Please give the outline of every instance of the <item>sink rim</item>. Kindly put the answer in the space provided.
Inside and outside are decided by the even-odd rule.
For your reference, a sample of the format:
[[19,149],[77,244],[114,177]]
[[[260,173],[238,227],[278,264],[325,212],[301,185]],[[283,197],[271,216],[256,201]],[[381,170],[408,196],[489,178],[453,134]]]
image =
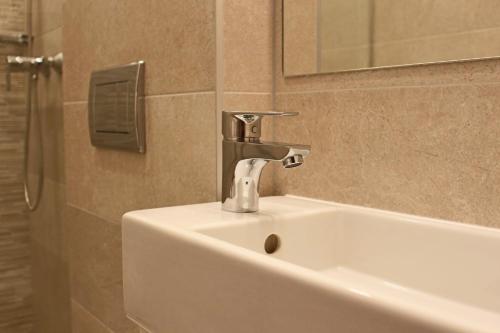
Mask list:
[[[141,218],[149,226],[178,239],[183,241],[187,245],[203,248],[211,251],[215,254],[246,264],[254,265],[278,275],[282,275],[292,279],[308,281],[307,286],[344,299],[349,299],[361,303],[366,306],[391,312],[411,320],[415,320],[453,329],[458,332],[478,329],[488,333],[491,325],[476,324],[479,320],[470,320],[471,317],[453,317],[452,321],[450,316],[444,317],[431,310],[424,307],[398,303],[397,301],[364,295],[350,289],[341,283],[337,283],[331,278],[317,271],[264,254],[243,247],[202,233],[199,228],[208,229],[227,224],[227,222],[213,223],[195,223],[189,226],[182,226],[165,223],[160,226],[156,223],[149,223]],[[491,232],[500,238],[500,230],[484,226],[472,225],[450,221],[370,208],[296,196],[286,195],[285,197],[314,202],[327,205],[326,212],[344,208],[359,210],[377,215],[392,216],[402,218],[409,222],[447,229],[451,228],[460,231],[466,231],[491,236]],[[247,218],[235,223],[265,223],[266,214],[265,209],[259,214],[245,214]],[[500,315],[491,312],[495,324],[500,324]],[[135,211],[124,215],[130,218],[136,218],[136,213],[145,211]],[[477,311],[487,315],[488,311],[482,309]],[[311,215],[306,211],[303,215]],[[226,213],[240,215],[240,213]],[[277,196],[268,199],[283,197]]]

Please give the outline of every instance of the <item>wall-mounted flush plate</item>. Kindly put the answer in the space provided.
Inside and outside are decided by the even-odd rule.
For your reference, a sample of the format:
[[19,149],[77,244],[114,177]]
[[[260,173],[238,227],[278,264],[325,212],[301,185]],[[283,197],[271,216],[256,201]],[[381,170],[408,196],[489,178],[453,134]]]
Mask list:
[[89,127],[91,142],[94,146],[129,150],[141,153],[145,153],[145,126],[144,103],[144,60],[126,65],[92,72],[90,83],[88,104],[89,110]]

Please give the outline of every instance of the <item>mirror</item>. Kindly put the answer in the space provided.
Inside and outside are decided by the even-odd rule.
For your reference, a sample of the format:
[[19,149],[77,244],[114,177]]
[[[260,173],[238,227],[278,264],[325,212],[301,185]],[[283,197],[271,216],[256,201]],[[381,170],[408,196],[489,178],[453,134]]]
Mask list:
[[285,76],[290,76],[419,64],[495,57],[500,55],[500,0],[283,0],[283,64]]

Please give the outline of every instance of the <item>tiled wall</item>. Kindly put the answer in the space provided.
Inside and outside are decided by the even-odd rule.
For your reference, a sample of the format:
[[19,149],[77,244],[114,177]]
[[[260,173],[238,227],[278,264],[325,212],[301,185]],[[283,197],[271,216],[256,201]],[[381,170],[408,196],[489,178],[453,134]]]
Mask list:
[[289,170],[277,169],[275,183],[278,193],[287,193],[434,217],[449,219],[489,226],[500,227],[500,82],[500,60],[491,60],[443,65],[436,65],[290,78],[284,78],[281,69],[281,1],[276,1],[276,43],[275,47],[276,75],[276,103],[278,110],[301,111],[300,117],[275,121],[275,137],[282,140],[312,145],[312,153],[302,167]]
[[[124,212],[135,209],[214,201],[216,189],[216,76],[215,0],[126,1],[113,0],[107,1],[65,0],[63,46],[65,56],[64,89],[64,167],[67,204],[64,225],[70,271],[72,332],[139,332],[138,328],[126,318],[123,309],[120,218]],[[266,136],[285,141],[313,144],[313,152],[302,167],[290,170],[276,169],[274,184],[278,193],[289,193],[482,224],[498,226],[500,170],[496,164],[499,152],[495,134],[499,130],[496,103],[500,62],[491,61],[283,79],[281,71],[281,1],[256,0],[244,1],[222,1],[223,30],[222,77],[222,108],[260,110],[273,109],[302,111],[300,118],[271,121]],[[86,103],[89,74],[93,69],[139,60],[146,60],[146,82],[147,151],[144,155],[92,147],[89,140]],[[272,192],[273,177],[266,171],[267,194]]]
[[[37,210],[30,214],[30,231],[31,241],[35,320],[35,332],[66,333],[70,331],[70,303],[68,262],[64,244],[63,222],[65,201],[64,157],[63,119],[62,96],[62,74],[52,69],[45,75],[40,73],[36,84],[37,104],[41,123],[44,160],[44,184],[40,204]],[[62,12],[63,0],[32,0],[33,56],[52,56],[62,51]],[[37,137],[32,145],[33,152],[38,152]]]
[[[216,120],[215,85],[216,80],[215,1],[208,0],[129,1],[113,0],[105,1],[65,0],[63,46],[65,57],[64,88],[64,114],[65,170],[67,205],[66,227],[70,266],[72,326],[73,332],[138,332],[139,328],[126,318],[123,308],[121,253],[121,215],[127,211],[144,208],[214,201],[216,197]],[[89,75],[92,70],[108,66],[128,63],[141,59],[146,61],[146,138],[147,150],[145,155],[92,147],[88,135],[87,102]]]
[[[24,87],[25,83],[24,75],[13,75],[12,80],[11,92],[7,92],[4,78],[6,69],[4,61],[0,61],[0,305],[0,331],[13,333],[30,332],[33,326],[32,295],[28,220],[25,208],[23,186],[23,171],[25,117],[26,113]],[[0,31],[20,32],[25,30],[25,21],[26,13],[24,0],[0,0]],[[0,43],[0,60],[7,55],[24,53],[24,48],[16,45]]]

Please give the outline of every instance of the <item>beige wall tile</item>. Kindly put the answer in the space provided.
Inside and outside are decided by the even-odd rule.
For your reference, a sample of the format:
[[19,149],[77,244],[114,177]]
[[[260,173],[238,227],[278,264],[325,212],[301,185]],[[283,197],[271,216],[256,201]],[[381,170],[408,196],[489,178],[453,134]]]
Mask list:
[[[105,325],[97,318],[89,312],[77,302],[73,300],[71,303],[72,321],[72,333],[115,333]],[[141,332],[134,328],[123,333]]]
[[281,2],[276,2],[275,40],[276,82],[276,101],[278,110],[303,111],[299,118],[276,122],[274,135],[281,140],[312,144],[312,153],[301,168],[289,170],[276,169],[275,182],[278,193],[289,193],[349,203],[498,227],[500,215],[498,187],[498,160],[500,156],[500,148],[496,134],[500,128],[498,102],[500,61],[493,60],[321,75],[305,77],[284,78],[281,69]]
[[63,17],[63,4],[64,0],[32,0],[32,31],[34,36],[39,36],[56,29],[62,27]]
[[272,110],[274,106],[273,105],[273,96],[272,92],[264,93],[257,93],[231,92],[224,92],[224,110],[244,110],[265,111]]
[[[105,325],[115,332],[126,332],[135,328],[134,324],[125,317],[123,306],[121,234],[121,228],[119,224],[108,222],[76,208],[68,206],[68,216],[66,221],[70,246],[70,269],[72,298]],[[77,321],[81,318],[77,317],[73,319],[74,325],[83,325]]]
[[65,203],[65,188],[64,184],[59,183],[47,178],[44,181],[44,190],[37,210],[29,214],[30,224],[30,233],[31,241],[45,248],[46,251],[55,256],[60,257],[61,261],[65,259],[63,244],[64,230],[62,229]]
[[273,51],[273,1],[266,0],[234,1],[224,1],[224,91],[232,91],[271,92],[273,83],[273,77],[272,73],[273,63],[272,57]]
[[71,324],[70,320],[69,289],[69,283],[67,262],[62,261],[61,257],[52,253],[44,246],[36,242],[32,242],[32,275],[34,315],[34,332],[69,333]]
[[49,178],[45,178],[43,191],[40,203],[36,211],[29,213],[30,229],[32,284],[33,286],[33,302],[35,317],[35,332],[43,332],[66,333],[70,330],[70,295],[69,282],[68,259],[65,251],[63,222],[65,205],[64,184],[55,182]]
[[153,95],[169,93],[215,90],[215,34],[214,1],[208,0],[134,1],[123,2],[119,0],[101,1],[68,0],[65,5],[64,38],[63,46],[65,57],[64,90],[64,101],[83,101],[87,99],[89,78],[92,70],[114,65],[119,65],[142,59],[146,61],[146,95]]
[[500,167],[498,166],[490,172],[484,183],[484,189],[473,198],[476,200],[475,207],[478,215],[481,214],[482,218],[479,224],[500,228]]
[[151,163],[154,186],[155,202],[156,207],[215,201],[216,197],[216,172],[215,95],[211,93],[193,95],[156,97],[148,99],[146,105],[149,111],[148,126],[148,148],[152,159]]
[[68,261],[64,239],[65,238],[63,224],[65,206],[64,185],[54,181],[49,178],[45,178],[42,196],[37,210],[29,214],[30,228],[32,284],[33,286],[33,302],[35,317],[35,332],[43,332],[66,333],[70,330],[70,295]]
[[281,119],[275,123],[275,135],[281,141],[305,144],[310,144],[312,148],[311,153],[306,159],[304,164],[298,168],[288,169],[276,168],[275,182],[277,192],[281,194],[298,194],[320,198],[335,197],[337,201],[346,201],[342,198],[349,198],[354,194],[359,194],[360,172],[361,160],[355,156],[360,154],[360,147],[355,144],[359,130],[359,109],[349,109],[345,112],[339,112],[341,102],[336,100],[334,94],[322,93],[324,94],[312,94],[277,96],[277,110],[302,111],[298,117]]
[[67,199],[69,203],[92,212],[111,221],[119,222],[123,213],[135,209],[213,201],[215,197],[215,97],[213,93],[154,97],[146,99],[146,140],[147,150],[145,155],[115,150],[91,147],[88,131],[87,109],[85,104],[66,104],[65,109],[65,135],[66,165]]
[[62,52],[62,41],[63,29],[64,28],[60,27],[40,35],[34,37],[33,42],[33,53],[38,56],[50,56],[54,55],[59,52]]
[[129,210],[154,206],[154,202],[151,198],[152,179],[147,176],[151,174],[151,155],[149,151],[144,155],[121,151],[93,147],[90,143],[86,103],[65,105],[64,119],[65,143],[66,158],[65,163],[67,202],[81,208],[119,223],[122,214]]
[[[312,145],[312,152],[302,167],[292,170],[277,170],[276,183],[278,192],[309,196],[330,200],[486,225],[496,225],[495,220],[486,212],[479,209],[478,197],[488,197],[487,179],[494,178],[493,168],[500,155],[498,141],[493,134],[500,126],[493,115],[498,113],[495,93],[499,86],[477,86],[422,88],[400,88],[377,90],[346,90],[333,92],[278,95],[278,108],[284,110],[306,109],[299,118],[275,123],[275,135],[283,139]],[[492,208],[496,213],[500,217],[500,210]]]

